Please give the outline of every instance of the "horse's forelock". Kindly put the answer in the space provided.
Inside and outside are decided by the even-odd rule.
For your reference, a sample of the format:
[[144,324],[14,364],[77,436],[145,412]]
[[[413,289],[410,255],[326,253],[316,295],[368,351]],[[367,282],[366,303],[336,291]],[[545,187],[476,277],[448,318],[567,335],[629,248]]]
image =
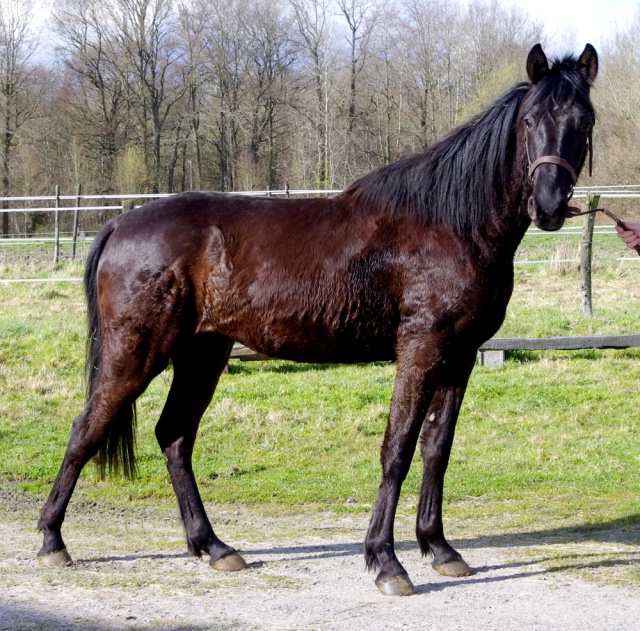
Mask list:
[[568,55],[564,57],[552,60],[551,67],[544,77],[537,85],[531,96],[530,105],[543,105],[552,108],[557,105],[571,106],[576,102],[592,109],[590,98],[590,86],[588,80],[579,72],[578,61],[575,57]]

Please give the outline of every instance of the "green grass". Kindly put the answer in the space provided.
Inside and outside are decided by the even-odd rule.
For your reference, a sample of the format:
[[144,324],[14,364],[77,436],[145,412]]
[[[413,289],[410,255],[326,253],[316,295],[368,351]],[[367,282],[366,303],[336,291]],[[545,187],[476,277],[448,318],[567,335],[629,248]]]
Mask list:
[[[42,256],[43,252],[42,248],[36,249],[36,253],[32,258],[29,252],[24,259],[21,251],[8,253],[18,258],[21,264],[16,264],[2,260],[7,258],[7,252],[0,248],[0,280],[56,278],[64,279],[71,278],[81,278],[83,273],[83,262],[79,260],[72,261],[68,258],[62,259],[57,265],[53,265],[51,257],[47,255],[46,258]],[[70,252],[66,256],[70,257]]]
[[[446,484],[446,501],[459,519],[478,519],[478,515],[498,521],[500,529],[539,526],[549,521],[583,525],[637,521],[640,514],[640,422],[640,350],[510,354],[503,369],[475,367],[460,418]],[[305,366],[282,362],[233,363],[228,374],[222,376],[214,401],[202,421],[193,464],[206,502],[236,502],[278,510],[313,504],[341,511],[367,511],[375,498],[380,476],[379,455],[396,369],[390,364],[347,366]],[[0,285],[0,477],[37,493],[46,492],[55,477],[65,449],[72,419],[83,408],[84,306],[80,284],[54,283],[45,285]],[[639,332],[640,324],[640,267],[614,265],[597,269],[594,279],[595,318],[587,321],[580,316],[579,281],[575,272],[554,273],[551,267],[519,270],[515,294],[500,336],[536,336]],[[113,502],[172,496],[165,466],[152,432],[172,378],[170,369],[154,381],[139,402],[138,454],[139,476],[134,482],[110,477],[100,482],[93,467],[87,467],[80,482],[82,492],[94,499]],[[403,506],[414,508],[420,485],[421,465],[417,457],[404,487]]]
[[[551,572],[575,572],[582,578],[640,586],[637,552],[640,541],[640,349],[621,351],[511,352],[503,369],[474,368],[462,410],[445,485],[445,524],[448,537],[468,544],[503,547],[519,561],[523,555]],[[346,522],[364,523],[377,493],[380,473],[379,455],[396,369],[388,363],[363,366],[305,366],[282,362],[242,363],[236,360],[222,377],[213,402],[202,421],[193,463],[204,501],[256,516],[242,524],[242,540],[265,541],[275,527],[279,536],[308,536],[320,513],[345,513]],[[84,321],[85,307],[80,283],[0,284],[0,485],[15,485],[37,496],[40,505],[57,473],[68,439],[72,419],[83,408]],[[593,286],[595,316],[589,320],[581,316],[579,276],[576,263],[517,266],[514,295],[499,337],[532,337],[640,333],[640,264],[605,261],[605,257],[632,256],[613,235],[596,235]],[[171,381],[170,369],[154,381],[138,403],[138,478],[131,482],[115,476],[100,480],[93,465],[85,468],[75,494],[71,515],[80,513],[83,502],[98,502],[110,520],[133,501],[143,511],[155,504],[175,510],[171,486],[153,432]],[[0,248],[0,279],[81,277],[82,263],[65,260],[53,269],[50,246]],[[516,260],[577,258],[579,235],[526,235]],[[422,465],[416,455],[398,507],[397,541],[412,540]],[[341,520],[333,514],[327,522],[339,533]],[[181,551],[185,544],[177,537],[171,544]],[[218,514],[215,528],[228,528]]]

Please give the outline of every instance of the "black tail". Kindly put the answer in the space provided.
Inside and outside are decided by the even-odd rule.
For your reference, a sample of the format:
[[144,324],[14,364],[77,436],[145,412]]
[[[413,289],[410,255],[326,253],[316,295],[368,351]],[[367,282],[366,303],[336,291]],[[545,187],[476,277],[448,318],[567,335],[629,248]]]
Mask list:
[[[91,399],[99,379],[102,367],[101,340],[101,323],[98,300],[97,274],[99,261],[106,244],[114,229],[114,223],[110,222],[99,233],[94,240],[87,258],[84,274],[84,283],[88,312],[87,322],[88,326],[86,363],[85,367],[87,390],[87,402]],[[117,472],[121,470],[127,478],[134,478],[136,473],[135,454],[135,436],[136,412],[135,401],[122,409],[109,425],[105,439],[96,457],[101,477],[105,476],[107,469]]]

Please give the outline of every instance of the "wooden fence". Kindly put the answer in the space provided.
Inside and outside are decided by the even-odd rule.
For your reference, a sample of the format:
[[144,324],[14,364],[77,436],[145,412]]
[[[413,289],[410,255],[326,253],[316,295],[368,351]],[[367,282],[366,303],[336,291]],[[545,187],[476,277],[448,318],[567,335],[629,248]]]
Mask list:
[[[21,212],[54,212],[54,262],[58,260],[60,239],[60,212],[73,211],[72,246],[72,258],[75,258],[76,244],[78,237],[78,222],[81,211],[109,211],[118,214],[132,208],[134,204],[165,196],[167,194],[95,195],[82,195],[79,185],[75,195],[63,196],[57,186],[54,196],[0,198],[3,207],[0,213]],[[619,348],[640,347],[640,335],[628,335],[549,338],[538,339],[522,338],[494,338],[483,345],[479,351],[479,363],[486,366],[499,366],[503,364],[506,350],[572,350],[594,348]],[[640,185],[625,185],[625,186],[579,187],[574,190],[574,201],[583,200],[588,208],[596,208],[600,200],[605,201],[628,199],[640,199]],[[580,266],[583,273],[581,283],[583,298],[583,313],[588,317],[591,310],[590,298],[591,242],[593,235],[593,221],[585,221],[582,241]],[[332,194],[340,191],[287,190],[277,191],[252,191],[240,193],[248,195],[288,196],[292,195],[309,196]],[[232,351],[232,358],[243,360],[263,360],[268,358],[237,344]],[[25,241],[37,241],[37,235],[25,235]],[[1,246],[17,239],[0,239]],[[109,205],[88,205],[100,201]],[[51,279],[28,279],[32,282]],[[50,207],[43,207],[42,203],[51,203]],[[11,282],[24,282],[12,278]],[[36,208],[31,204],[40,204]]]
[[554,350],[608,349],[619,349],[640,347],[640,334],[627,334],[623,335],[594,336],[538,338],[492,338],[480,347],[478,360],[481,365],[495,367],[503,366],[506,351],[521,350],[537,351]]
[[[613,349],[640,348],[640,334],[627,334],[623,335],[537,338],[492,338],[481,346],[478,353],[478,364],[489,367],[499,367],[504,364],[506,352],[516,350],[542,351],[549,350]],[[230,358],[246,361],[267,360],[271,359],[240,344],[235,344]]]

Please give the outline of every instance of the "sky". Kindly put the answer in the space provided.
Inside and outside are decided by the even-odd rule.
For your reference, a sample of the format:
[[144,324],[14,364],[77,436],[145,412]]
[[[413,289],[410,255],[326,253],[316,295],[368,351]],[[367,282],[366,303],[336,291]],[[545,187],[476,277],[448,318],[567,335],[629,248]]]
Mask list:
[[[615,30],[622,30],[632,21],[633,17],[640,9],[640,0],[502,0],[503,6],[518,5],[534,19],[543,23],[546,33],[550,40],[549,51],[553,54],[568,52],[580,53],[586,43],[590,43],[597,48]],[[568,38],[570,45],[562,45]]]
[[[640,11],[640,0],[502,0],[502,6],[518,5],[534,19],[543,23],[549,43],[545,51],[553,55],[557,55],[568,52],[580,53],[586,43],[591,43],[598,49],[600,43],[616,29],[624,29],[631,21],[634,15]],[[37,23],[45,21],[54,2],[50,0],[36,0],[37,12]]]

